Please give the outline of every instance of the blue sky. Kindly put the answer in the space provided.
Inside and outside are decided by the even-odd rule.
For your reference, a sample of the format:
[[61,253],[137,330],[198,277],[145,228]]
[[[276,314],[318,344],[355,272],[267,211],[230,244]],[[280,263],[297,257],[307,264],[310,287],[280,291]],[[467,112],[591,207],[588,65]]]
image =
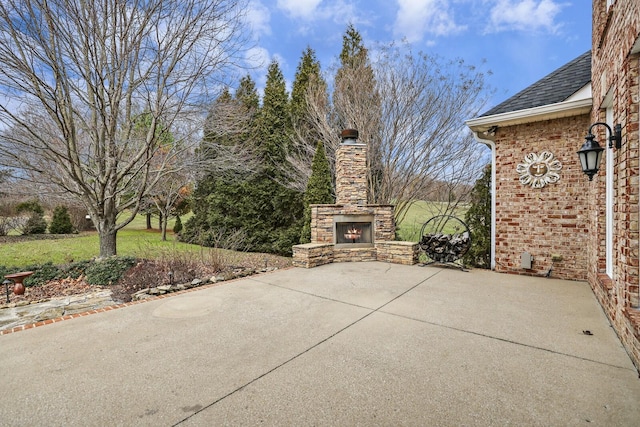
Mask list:
[[324,71],[335,62],[341,48],[343,35],[348,23],[352,23],[363,37],[365,45],[407,39],[415,50],[438,55],[449,59],[462,58],[465,62],[493,71],[487,82],[497,90],[487,109],[500,102],[590,49],[591,45],[591,1],[587,0],[249,0],[248,18],[253,34],[252,56],[262,59],[263,69],[255,70],[252,74],[259,87],[263,88],[266,67],[273,57],[278,60],[290,86],[303,50],[308,46],[314,49]]

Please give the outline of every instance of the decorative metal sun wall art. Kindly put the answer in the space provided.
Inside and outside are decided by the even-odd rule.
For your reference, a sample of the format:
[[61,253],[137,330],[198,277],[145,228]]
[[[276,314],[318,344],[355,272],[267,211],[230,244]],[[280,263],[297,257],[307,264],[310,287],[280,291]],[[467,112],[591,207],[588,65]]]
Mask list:
[[520,175],[519,180],[524,185],[530,185],[534,188],[542,188],[549,184],[558,182],[560,178],[559,172],[562,168],[561,162],[555,158],[553,154],[547,151],[544,151],[539,154],[531,153],[525,155],[524,162],[517,165],[516,171]]

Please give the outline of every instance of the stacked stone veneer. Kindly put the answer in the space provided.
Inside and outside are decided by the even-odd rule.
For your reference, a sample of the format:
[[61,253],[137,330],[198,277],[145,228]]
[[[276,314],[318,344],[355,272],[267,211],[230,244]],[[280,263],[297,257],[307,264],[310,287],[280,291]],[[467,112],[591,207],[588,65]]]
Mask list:
[[[293,246],[293,266],[309,268],[333,262],[382,261],[404,264],[414,264],[418,262],[418,244],[411,242],[395,242],[394,206],[390,205],[367,205],[368,188],[367,177],[367,144],[358,143],[353,140],[348,140],[336,150],[336,204],[324,205],[317,204],[311,205],[311,243]],[[335,216],[367,216],[373,217],[373,243],[368,247],[352,247],[348,244],[335,245]]]
[[374,217],[373,229],[374,241],[394,240],[395,236],[394,207],[391,205],[364,205],[362,206],[333,204],[335,205],[311,205],[311,241],[318,243],[334,243],[334,217],[340,215],[370,215]]
[[343,205],[362,206],[367,204],[368,191],[367,174],[367,149],[366,144],[356,143],[343,143],[336,151],[336,202]]
[[[606,155],[614,155],[613,266],[612,278],[605,273],[606,260],[605,235],[607,214],[605,209],[606,171],[602,168],[589,187],[587,208],[589,229],[588,252],[588,281],[624,345],[636,365],[640,369],[639,223],[640,127],[639,109],[640,103],[640,53],[637,48],[640,37],[640,3],[636,0],[617,0],[608,7],[606,1],[593,1],[592,76],[592,88],[593,106],[589,122],[606,121],[604,108],[610,106],[613,110],[613,122],[622,124],[622,148],[614,151],[607,149]],[[594,129],[599,141],[605,141],[605,128],[599,127]]]

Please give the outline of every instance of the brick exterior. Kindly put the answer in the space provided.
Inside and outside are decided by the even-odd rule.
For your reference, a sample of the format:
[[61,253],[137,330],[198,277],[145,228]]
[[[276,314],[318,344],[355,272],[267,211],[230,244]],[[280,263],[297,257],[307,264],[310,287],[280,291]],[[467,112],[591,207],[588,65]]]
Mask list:
[[[613,269],[613,279],[606,275],[605,231],[606,223],[605,194],[606,174],[601,170],[589,187],[589,202],[588,281],[637,367],[640,368],[640,300],[638,283],[639,257],[638,215],[640,190],[639,183],[639,119],[640,91],[639,82],[640,54],[631,52],[640,35],[640,3],[636,0],[616,0],[608,9],[606,0],[593,0],[592,79],[593,110],[590,118],[591,122],[605,121],[604,107],[609,100],[613,111],[613,123],[620,123],[622,127],[623,144],[621,149],[614,152],[608,149],[606,153],[614,156]],[[605,128],[598,127],[598,140],[605,140]]]
[[[585,281],[587,277],[587,262],[588,220],[584,207],[587,202],[588,182],[581,170],[576,152],[584,141],[584,136],[589,125],[589,115],[577,116],[499,128],[495,136],[496,158],[496,238],[495,269],[499,272],[534,275],[547,275],[550,269],[553,277]],[[521,184],[516,168],[529,153],[539,154],[544,151],[551,152],[562,165],[559,181],[539,188]],[[534,258],[531,270],[521,269],[521,254],[528,251]]]

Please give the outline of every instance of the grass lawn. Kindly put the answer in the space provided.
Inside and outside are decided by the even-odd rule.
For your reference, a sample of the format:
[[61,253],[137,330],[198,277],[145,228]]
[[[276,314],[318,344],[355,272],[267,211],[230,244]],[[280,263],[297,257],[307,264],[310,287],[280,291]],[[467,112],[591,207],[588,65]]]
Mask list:
[[[56,265],[91,259],[99,255],[99,240],[96,232],[85,232],[71,237],[54,238],[43,240],[32,240],[0,242],[0,264],[9,267],[20,267],[51,262]],[[119,256],[132,256],[138,258],[156,259],[179,254],[189,254],[200,257],[207,256],[203,253],[211,249],[176,241],[172,231],[174,220],[170,221],[168,228],[167,241],[162,241],[157,218],[154,218],[152,225],[154,229],[146,230],[146,219],[144,215],[138,215],[131,223],[117,233],[117,251]],[[434,216],[442,214],[446,207],[446,203],[420,201],[412,205],[404,219],[398,226],[398,234],[403,241],[418,241],[420,231],[424,223]],[[453,214],[463,220],[467,206],[457,209]],[[227,258],[232,262],[234,257],[243,257],[240,253],[224,251]],[[183,222],[189,219],[183,217]]]
[[[92,259],[99,254],[99,240],[96,232],[84,232],[75,236],[56,239],[34,240],[0,243],[0,264],[9,267],[15,267],[46,263],[61,264],[77,261]],[[167,241],[162,241],[159,229],[147,230],[145,217],[139,214],[134,221],[118,232],[117,239],[117,247],[118,255],[151,258],[156,258],[171,252],[201,252],[201,247],[176,241],[172,232],[173,220],[168,226]],[[156,219],[152,225],[158,227]]]
[[[447,207],[446,203],[440,202],[418,201],[411,206],[405,217],[397,226],[397,232],[402,241],[418,241],[420,232],[423,224],[433,217],[439,215],[444,214],[453,215],[464,221],[464,217],[468,207],[465,205],[460,206],[452,212],[449,211],[445,213]],[[445,229],[444,232],[452,232],[454,231]]]

